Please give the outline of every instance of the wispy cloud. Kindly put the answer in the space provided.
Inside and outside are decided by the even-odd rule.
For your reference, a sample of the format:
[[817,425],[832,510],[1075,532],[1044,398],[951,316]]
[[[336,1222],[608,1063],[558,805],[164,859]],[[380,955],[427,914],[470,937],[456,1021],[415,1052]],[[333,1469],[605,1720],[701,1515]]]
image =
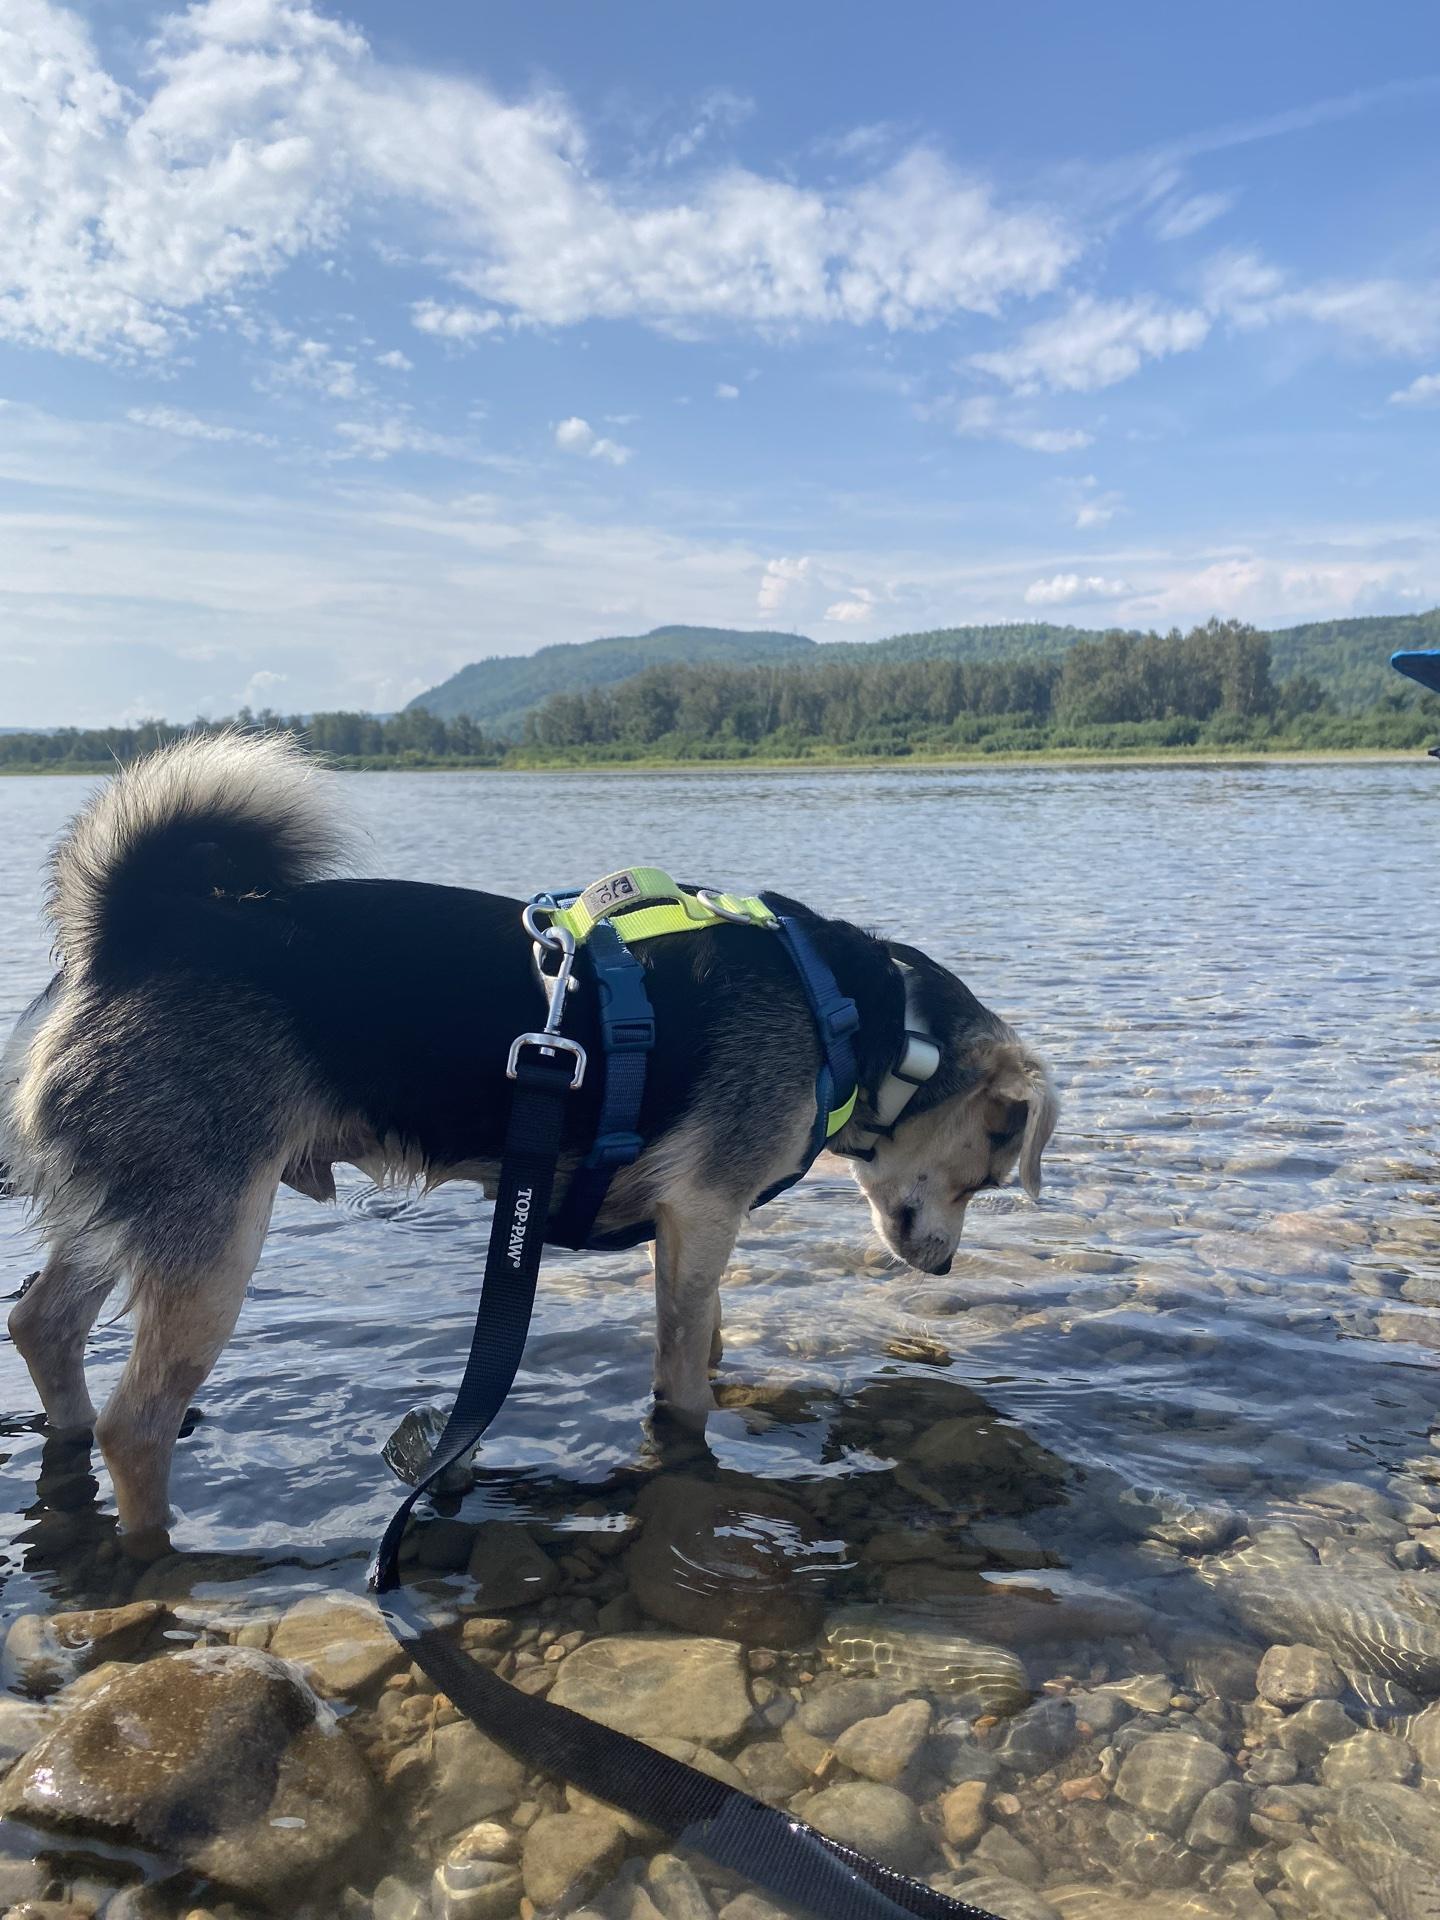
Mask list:
[[1391,393],[1389,397],[1390,404],[1406,406],[1440,405],[1440,372],[1417,377],[1409,386]]
[[1029,327],[1011,347],[972,355],[969,364],[998,378],[1020,394],[1034,394],[1043,390],[1089,392],[1116,384],[1133,376],[1145,361],[1195,349],[1204,342],[1212,323],[1204,312],[1191,308],[1164,308],[1146,296],[1107,301],[1084,295],[1073,298],[1065,312]]
[[207,420],[187,411],[168,406],[130,407],[125,416],[132,424],[183,439],[220,444],[242,444],[270,448],[277,444],[273,436],[265,433]]
[[1024,598],[1027,605],[1050,607],[1076,603],[1105,601],[1125,598],[1132,590],[1125,581],[1097,576],[1081,576],[1075,573],[1062,573],[1032,583],[1025,591]]

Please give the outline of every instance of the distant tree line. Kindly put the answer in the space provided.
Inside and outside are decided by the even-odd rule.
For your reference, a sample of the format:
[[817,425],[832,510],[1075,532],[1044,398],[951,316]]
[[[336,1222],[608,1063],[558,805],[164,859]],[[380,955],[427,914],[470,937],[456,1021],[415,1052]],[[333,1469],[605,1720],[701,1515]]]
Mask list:
[[554,694],[527,717],[518,742],[488,735],[468,715],[445,719],[411,708],[388,718],[347,711],[294,716],[244,709],[230,722],[196,721],[190,729],[155,720],[124,728],[0,734],[0,771],[93,771],[123,763],[186,732],[231,727],[292,730],[307,747],[343,768],[480,767],[671,759],[822,758],[1210,747],[1302,748],[1410,748],[1430,743],[1440,728],[1440,701],[1402,685],[1362,712],[1344,711],[1313,677],[1301,673],[1276,682],[1267,636],[1242,623],[1213,621],[1186,634],[1150,635],[1120,632],[1078,641],[1061,657],[982,661],[935,657],[866,661],[851,654],[811,666],[660,664],[617,684]]
[[920,752],[1207,746],[1409,747],[1426,741],[1440,719],[1440,701],[1425,701],[1400,686],[1363,714],[1344,713],[1315,680],[1303,674],[1275,683],[1267,636],[1242,623],[1214,621],[1187,634],[1149,635],[1119,632],[1077,642],[1060,658],[970,662],[936,657],[866,663],[852,656],[815,666],[657,667],[617,685],[554,695],[527,719],[523,745],[537,758],[809,757],[817,754],[902,755]]

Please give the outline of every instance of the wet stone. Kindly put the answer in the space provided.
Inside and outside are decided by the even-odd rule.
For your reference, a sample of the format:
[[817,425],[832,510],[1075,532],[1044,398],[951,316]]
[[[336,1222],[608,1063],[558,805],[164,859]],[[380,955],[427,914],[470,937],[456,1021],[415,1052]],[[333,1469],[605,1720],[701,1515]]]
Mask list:
[[30,1694],[45,1694],[78,1674],[109,1661],[131,1659],[163,1622],[167,1610],[160,1601],[139,1601],[120,1607],[42,1615],[19,1615],[6,1635],[2,1668],[5,1685]]
[[513,1523],[496,1521],[475,1528],[467,1569],[477,1588],[475,1604],[486,1611],[499,1613],[527,1605],[549,1596],[559,1585],[559,1572],[554,1562],[546,1555],[526,1529]]
[[1309,1703],[1282,1723],[1275,1737],[1280,1746],[1294,1755],[1302,1766],[1313,1766],[1337,1743],[1347,1740],[1359,1731],[1357,1724],[1336,1701],[1318,1700]]
[[515,1805],[521,1796],[525,1777],[522,1763],[468,1721],[457,1720],[425,1737],[420,1749],[427,1773],[423,1811],[429,1832],[443,1842]]
[[1151,1826],[1123,1807],[1115,1807],[1106,1815],[1105,1828],[1119,1870],[1127,1878],[1144,1885],[1170,1889],[1189,1887],[1198,1876],[1207,1858]]
[[984,1871],[1001,1875],[1026,1887],[1037,1888],[1042,1885],[1046,1875],[1044,1865],[1037,1854],[1003,1827],[991,1826],[978,1843],[971,1857],[972,1865]]
[[780,1647],[813,1637],[819,1623],[826,1579],[839,1563],[837,1543],[823,1536],[802,1506],[771,1491],[725,1481],[705,1482],[683,1476],[660,1476],[646,1488],[635,1508],[644,1530],[625,1560],[631,1595],[651,1618],[678,1629]]
[[940,1888],[1008,1920],[1063,1920],[1056,1908],[1040,1893],[1009,1877],[989,1872],[972,1876],[945,1876]]
[[1065,1756],[1075,1744],[1077,1715],[1072,1702],[1061,1698],[1046,1698],[1032,1705],[1006,1723],[992,1749],[999,1763],[1010,1772],[1028,1775],[1045,1771]]
[[24,1753],[55,1725],[60,1717],[55,1708],[26,1700],[0,1697],[0,1768]]
[[1298,1841],[1278,1853],[1277,1863],[1286,1883],[1319,1920],[1384,1920],[1381,1910],[1354,1873],[1314,1845],[1304,1841]]
[[561,1663],[550,1700],[646,1740],[664,1736],[722,1748],[732,1745],[750,1723],[752,1711],[740,1645],[728,1640],[650,1635],[618,1635],[588,1641]]
[[896,1688],[872,1677],[843,1678],[832,1686],[809,1689],[795,1716],[799,1726],[808,1734],[829,1742],[859,1721],[885,1714],[896,1701]]
[[1320,1783],[1333,1790],[1374,1782],[1409,1783],[1418,1771],[1418,1754],[1408,1740],[1376,1731],[1362,1731],[1330,1748],[1320,1767]]
[[0,1813],[48,1829],[91,1836],[177,1861],[244,1895],[265,1899],[323,1879],[363,1852],[375,1819],[371,1781],[351,1742],[293,1671],[270,1655],[251,1650],[209,1649],[164,1656],[127,1671],[70,1713],[11,1773],[0,1792]]
[[1227,1779],[1231,1770],[1226,1754],[1208,1742],[1183,1733],[1160,1733],[1142,1739],[1133,1746],[1123,1762],[1115,1786],[1115,1794],[1149,1824],[1173,1836],[1183,1834],[1207,1793]]
[[1244,1787],[1235,1782],[1225,1782],[1209,1790],[1200,1801],[1184,1836],[1187,1847],[1208,1854],[1239,1847],[1244,1840],[1250,1811],[1250,1798]]
[[1344,1679],[1338,1667],[1328,1654],[1317,1648],[1301,1645],[1271,1647],[1262,1658],[1256,1676],[1256,1692],[1260,1698],[1285,1708],[1297,1707],[1313,1699],[1337,1699],[1344,1690]]
[[929,1840],[914,1804],[907,1796],[892,1787],[869,1781],[856,1781],[821,1790],[804,1810],[807,1821],[828,1836],[863,1851],[900,1870],[910,1873],[918,1868],[929,1849]]
[[674,1853],[660,1853],[653,1857],[646,1868],[645,1889],[663,1920],[713,1920],[713,1910],[698,1877],[688,1863]]
[[623,1856],[626,1836],[619,1822],[612,1817],[569,1812],[541,1815],[525,1836],[522,1864],[524,1892],[541,1909],[564,1909],[578,1905],[607,1880]]
[[1022,1661],[1008,1649],[948,1630],[943,1622],[926,1616],[900,1614],[888,1608],[853,1607],[839,1610],[826,1618],[825,1644],[830,1660],[844,1671],[878,1674],[898,1688],[949,1693],[972,1703],[977,1712],[1009,1713],[1026,1704],[1030,1691]]
[[389,1630],[376,1604],[348,1593],[313,1595],[297,1603],[282,1616],[271,1635],[270,1652],[298,1665],[316,1691],[328,1698],[363,1696],[377,1689],[388,1676],[408,1665],[408,1656]]
[[858,1721],[838,1736],[835,1743],[836,1757],[843,1765],[869,1779],[889,1784],[897,1781],[913,1761],[929,1733],[933,1712],[927,1700],[904,1701],[882,1716]]
[[942,1831],[945,1841],[958,1851],[964,1852],[976,1844],[986,1828],[986,1807],[989,1796],[989,1783],[983,1780],[970,1780],[952,1787],[942,1795],[939,1804]]

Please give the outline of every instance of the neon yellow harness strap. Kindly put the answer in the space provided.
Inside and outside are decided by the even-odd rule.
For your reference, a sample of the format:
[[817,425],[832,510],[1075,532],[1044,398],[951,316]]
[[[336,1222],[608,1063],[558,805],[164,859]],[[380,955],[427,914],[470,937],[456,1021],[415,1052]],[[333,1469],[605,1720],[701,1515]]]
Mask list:
[[[666,871],[655,867],[638,866],[614,872],[593,883],[568,904],[547,909],[551,924],[567,929],[581,947],[599,922],[607,919],[626,944],[670,934],[695,931],[736,919],[763,927],[774,927],[777,916],[758,898],[705,889],[706,899],[680,887]],[[851,1119],[858,1100],[858,1088],[851,1092],[844,1104],[826,1114],[825,1138],[833,1138]]]
[[573,902],[550,912],[551,923],[568,929],[581,946],[600,919],[609,920],[627,943],[667,934],[698,930],[735,917],[763,926],[773,924],[774,915],[758,898],[712,892],[713,907],[680,887],[665,871],[654,867],[633,867],[604,877],[584,890]]

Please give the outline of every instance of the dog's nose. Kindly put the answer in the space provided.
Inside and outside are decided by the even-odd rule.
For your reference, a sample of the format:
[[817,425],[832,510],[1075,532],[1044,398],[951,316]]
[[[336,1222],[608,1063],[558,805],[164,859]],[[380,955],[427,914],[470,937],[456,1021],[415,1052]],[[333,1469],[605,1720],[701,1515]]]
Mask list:
[[932,1268],[932,1273],[939,1277],[944,1277],[950,1273],[953,1265],[953,1254],[946,1257],[942,1263]]

